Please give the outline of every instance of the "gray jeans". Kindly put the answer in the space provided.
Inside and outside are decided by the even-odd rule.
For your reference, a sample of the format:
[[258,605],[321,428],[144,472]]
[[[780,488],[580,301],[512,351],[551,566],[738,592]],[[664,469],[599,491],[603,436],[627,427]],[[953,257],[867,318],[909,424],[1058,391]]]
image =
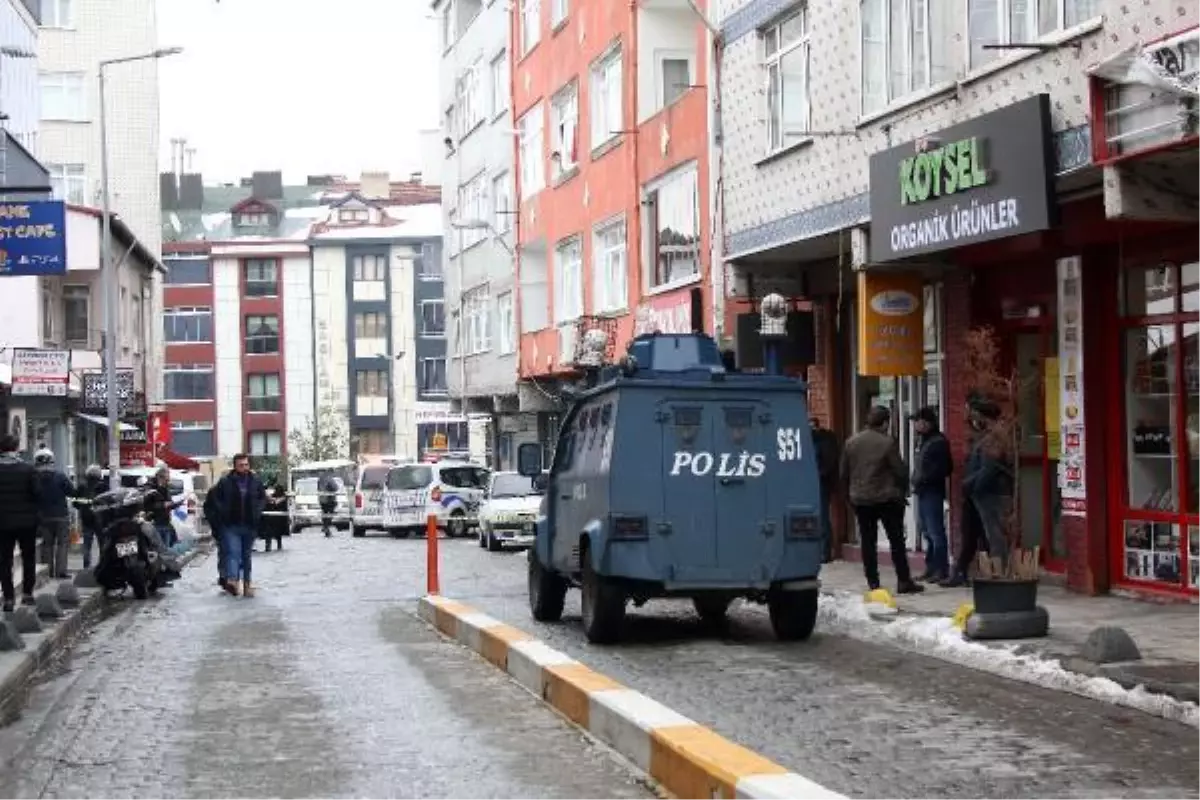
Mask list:
[[69,518],[42,518],[40,522],[40,528],[39,533],[41,540],[39,561],[49,566],[48,570],[50,577],[57,577],[67,574],[67,563],[69,539]]

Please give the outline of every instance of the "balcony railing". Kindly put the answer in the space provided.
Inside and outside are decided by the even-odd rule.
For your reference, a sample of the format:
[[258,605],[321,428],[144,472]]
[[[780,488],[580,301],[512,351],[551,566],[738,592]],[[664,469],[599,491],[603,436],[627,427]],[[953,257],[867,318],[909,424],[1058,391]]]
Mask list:
[[247,410],[251,412],[277,412],[281,410],[281,396],[277,395],[271,396],[249,396],[246,398]]

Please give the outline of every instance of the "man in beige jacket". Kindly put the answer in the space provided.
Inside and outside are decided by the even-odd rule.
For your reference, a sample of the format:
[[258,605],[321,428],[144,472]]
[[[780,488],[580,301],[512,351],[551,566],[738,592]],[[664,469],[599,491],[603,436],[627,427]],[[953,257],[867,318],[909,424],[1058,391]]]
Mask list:
[[904,522],[909,486],[909,471],[900,454],[897,442],[887,433],[892,413],[884,406],[875,406],[868,412],[866,428],[849,439],[845,444],[840,464],[841,480],[856,516],[865,577],[869,588],[873,590],[880,587],[878,564],[878,528],[881,523],[887,536],[898,581],[897,594],[920,593],[925,588],[912,580],[906,552]]

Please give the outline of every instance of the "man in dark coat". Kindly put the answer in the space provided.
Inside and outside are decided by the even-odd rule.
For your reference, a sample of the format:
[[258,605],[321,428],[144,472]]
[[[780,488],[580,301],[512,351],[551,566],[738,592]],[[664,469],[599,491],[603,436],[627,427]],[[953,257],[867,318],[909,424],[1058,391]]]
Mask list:
[[76,492],[74,484],[57,465],[54,453],[44,448],[35,453],[34,466],[39,478],[39,535],[41,539],[41,562],[48,566],[49,575],[53,578],[62,579],[69,577],[67,564],[70,530],[70,503]]
[[38,521],[39,478],[33,467],[19,458],[20,442],[12,435],[2,435],[0,439],[0,585],[3,595],[3,610],[8,613],[14,609],[15,589],[13,578],[14,549],[19,543],[22,559],[22,604],[33,605],[37,574],[36,541]]
[[840,445],[837,435],[831,430],[823,427],[819,418],[811,416],[810,423],[820,482],[823,548],[823,561],[828,564],[832,559],[832,542],[831,501],[837,485],[840,455]]
[[940,582],[950,575],[947,533],[945,526],[946,483],[953,470],[953,461],[949,442],[940,429],[937,410],[928,406],[920,409],[910,417],[919,438],[914,458],[912,486],[916,502],[916,512],[926,543],[926,570],[919,580]]
[[319,481],[319,503],[322,514],[322,526],[325,537],[330,537],[332,533],[331,527],[334,520],[334,516],[337,506],[338,495],[340,488],[338,481],[331,475],[327,475]]
[[211,489],[215,522],[214,526],[225,540],[226,560],[224,589],[232,595],[254,596],[251,565],[254,546],[262,519],[266,498],[264,485],[250,469],[249,456],[238,453],[233,460],[234,467]]
[[[106,492],[108,488],[104,480],[101,468],[97,465],[92,465],[87,468],[84,480],[78,487],[75,506],[78,512],[82,531],[83,565],[85,570],[91,568],[93,543],[97,541],[100,532],[97,528],[96,516],[91,504],[97,496]],[[102,547],[102,543],[98,543],[97,548]]]

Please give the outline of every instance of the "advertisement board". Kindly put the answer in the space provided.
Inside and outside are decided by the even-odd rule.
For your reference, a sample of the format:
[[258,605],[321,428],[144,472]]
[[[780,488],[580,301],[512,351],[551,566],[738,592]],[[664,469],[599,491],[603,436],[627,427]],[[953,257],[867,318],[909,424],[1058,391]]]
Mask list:
[[65,204],[61,201],[24,201],[20,202],[0,202],[0,276],[32,276],[65,274],[67,270],[66,245],[66,219]]
[[38,396],[65,397],[68,392],[70,361],[70,351],[17,348],[13,352],[11,393],[15,396]]

